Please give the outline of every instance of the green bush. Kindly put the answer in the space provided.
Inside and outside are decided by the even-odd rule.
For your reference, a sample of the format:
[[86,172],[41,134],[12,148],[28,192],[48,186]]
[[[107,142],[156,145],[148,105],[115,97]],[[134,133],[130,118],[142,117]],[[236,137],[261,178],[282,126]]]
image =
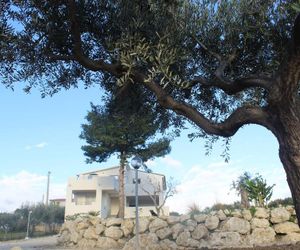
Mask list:
[[289,198],[279,199],[277,199],[269,202],[268,206],[272,208],[273,207],[279,207],[281,205],[283,206],[294,205],[293,201],[291,197],[287,197]]

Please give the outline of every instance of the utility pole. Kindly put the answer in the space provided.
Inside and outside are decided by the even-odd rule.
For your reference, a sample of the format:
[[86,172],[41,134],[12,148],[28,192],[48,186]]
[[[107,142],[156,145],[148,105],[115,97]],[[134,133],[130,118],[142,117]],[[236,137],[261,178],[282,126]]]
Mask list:
[[49,170],[48,173],[47,182],[47,186],[46,201],[46,206],[48,206],[49,198],[49,190],[50,176],[51,172]]

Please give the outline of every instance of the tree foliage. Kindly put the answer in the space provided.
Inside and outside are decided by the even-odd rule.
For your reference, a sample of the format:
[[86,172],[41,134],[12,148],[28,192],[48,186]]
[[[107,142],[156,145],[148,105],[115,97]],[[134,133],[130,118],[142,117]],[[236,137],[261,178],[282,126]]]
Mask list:
[[88,123],[82,125],[82,132],[79,138],[85,139],[88,145],[82,147],[84,154],[88,157],[86,162],[90,163],[94,161],[99,162],[106,161],[112,154],[116,154],[120,157],[122,153],[126,159],[134,155],[139,155],[145,161],[168,154],[171,150],[169,137],[158,138],[158,132],[162,131],[161,126],[161,120],[159,120],[149,105],[143,105],[138,96],[132,95],[121,103],[111,99],[107,100],[106,107],[91,105],[92,109],[88,114],[86,118]]
[[265,207],[271,198],[273,194],[273,188],[275,184],[268,186],[265,179],[260,175],[256,173],[256,176],[250,179],[246,179],[245,182],[245,188],[247,191],[249,195],[249,200],[254,202],[255,206],[261,207]]
[[125,214],[124,173],[126,162],[128,158],[134,155],[139,155],[143,161],[166,155],[170,152],[170,139],[166,137],[157,138],[157,132],[164,131],[163,122],[158,117],[155,111],[148,105],[144,103],[145,99],[141,99],[142,94],[138,96],[135,90],[130,89],[126,99],[116,98],[109,98],[104,108],[92,105],[92,110],[88,113],[87,117],[88,124],[83,124],[80,138],[85,139],[88,144],[82,147],[84,154],[88,157],[86,162],[90,163],[94,161],[99,162],[106,161],[111,155],[116,154],[120,158],[119,177],[119,211],[118,216],[123,218]]
[[231,184],[232,189],[236,190],[237,192],[241,197],[241,204],[244,209],[246,203],[244,199],[247,199],[248,204],[247,204],[246,208],[249,208],[250,204],[248,203],[253,201],[255,206],[264,207],[267,205],[273,194],[273,187],[276,185],[274,184],[270,186],[267,185],[266,181],[261,175],[257,174],[253,177],[252,177],[250,173],[246,172],[245,172],[240,176],[239,176],[237,180],[232,182],[232,186]]
[[23,205],[19,208],[14,211],[14,213],[0,213],[0,231],[13,232],[25,232],[27,228],[28,217],[29,211],[32,211],[30,222],[31,225],[34,226],[42,223],[50,225],[51,224],[62,224],[64,221],[64,208],[56,205],[52,205],[46,206],[43,204],[38,204],[34,205]]
[[173,124],[182,128],[181,116],[193,123],[199,129],[190,138],[205,137],[214,142],[216,136],[231,137],[243,126],[249,124],[258,124],[270,130],[276,137],[279,143],[279,155],[287,174],[287,180],[292,192],[299,223],[300,223],[300,131],[300,102],[299,98],[300,66],[300,26],[299,3],[292,0],[231,0],[227,1],[207,0],[102,0],[25,1],[3,0],[0,5],[0,72],[1,82],[10,88],[21,82],[26,84],[25,89],[28,93],[32,87],[39,87],[43,96],[56,93],[62,88],[69,89],[83,82],[87,87],[99,83],[102,88],[124,99],[128,89],[133,88],[147,94],[147,101],[155,110],[160,106],[158,114],[163,117],[165,126]]

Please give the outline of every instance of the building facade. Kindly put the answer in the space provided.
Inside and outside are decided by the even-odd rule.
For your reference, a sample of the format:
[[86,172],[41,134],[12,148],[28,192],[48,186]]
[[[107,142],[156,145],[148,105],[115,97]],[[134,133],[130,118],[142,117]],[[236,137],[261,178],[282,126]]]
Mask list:
[[62,198],[59,198],[55,199],[51,199],[49,200],[51,205],[56,205],[60,207],[65,207],[66,201],[66,199]]
[[[75,177],[69,178],[67,187],[67,191],[65,211],[65,216],[83,213],[97,212],[101,218],[104,218],[117,215],[119,210],[119,167],[113,167],[111,168],[80,174]],[[155,204],[159,205],[163,203],[166,186],[165,176],[157,173],[148,173],[143,171],[139,171],[138,199],[139,203],[139,210],[140,216],[147,216],[151,215],[151,210],[156,211]],[[125,218],[130,218],[135,216],[135,170],[127,166],[125,170],[124,186],[125,196]],[[163,207],[160,211],[165,215],[169,215],[168,207]]]

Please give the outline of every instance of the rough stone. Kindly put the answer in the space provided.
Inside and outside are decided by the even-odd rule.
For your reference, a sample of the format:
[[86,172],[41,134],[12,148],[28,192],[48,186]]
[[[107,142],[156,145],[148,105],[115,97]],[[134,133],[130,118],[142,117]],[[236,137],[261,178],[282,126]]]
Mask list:
[[282,236],[281,241],[281,242],[286,243],[295,243],[300,241],[300,233],[297,233],[293,232]]
[[160,246],[161,250],[174,250],[178,249],[178,247],[176,243],[175,242],[168,239],[163,239],[165,240],[160,241]]
[[238,232],[215,232],[210,235],[209,240],[208,242],[209,246],[217,248],[228,247],[234,247],[241,246],[241,238]]
[[90,216],[89,219],[90,224],[92,224],[93,226],[97,226],[96,225],[101,223],[101,219],[99,217],[95,216]]
[[186,224],[186,229],[189,231],[193,231],[197,225],[197,222],[194,220],[190,219],[184,222],[185,226]]
[[185,215],[181,215],[180,218],[180,222],[183,222],[191,218],[192,217],[188,214],[183,214]]
[[124,247],[126,243],[128,240],[124,238],[120,238],[122,239],[117,240],[118,244],[120,247]]
[[250,243],[255,245],[259,245],[272,244],[275,240],[275,236],[276,234],[273,228],[267,227],[269,228],[255,228],[250,236]]
[[276,233],[281,234],[286,234],[296,232],[300,232],[299,226],[296,224],[292,222],[287,221],[285,222],[281,222],[283,223],[276,224],[273,226]]
[[78,223],[77,226],[77,230],[79,231],[83,229],[87,229],[89,227],[89,223],[85,222],[86,221],[82,221]]
[[115,226],[120,226],[123,220],[122,218],[112,218],[114,217],[106,219],[106,227]]
[[70,241],[70,233],[67,231],[65,230],[61,232],[57,240],[58,244],[64,244]]
[[96,234],[100,235],[101,233],[105,231],[106,227],[105,226],[101,224],[97,224],[95,228],[95,230]]
[[191,235],[193,239],[199,240],[200,239],[207,237],[209,232],[208,233],[208,229],[202,224],[199,224],[192,233]]
[[166,218],[167,223],[170,225],[176,224],[176,223],[180,222],[180,216],[170,216]]
[[97,242],[96,245],[98,248],[103,249],[109,249],[118,248],[119,246],[119,244],[114,239],[106,237],[99,237]]
[[269,217],[269,211],[267,209],[258,207],[257,209],[256,207],[256,210],[254,214],[254,217],[259,218],[268,219]]
[[265,219],[253,218],[251,221],[251,229],[260,228],[266,228],[270,226],[269,220]]
[[175,239],[178,237],[179,233],[183,232],[185,227],[183,227],[185,226],[179,223],[178,223],[176,224],[171,227],[172,232],[172,236],[174,240]]
[[[142,217],[141,219],[140,217],[139,224],[139,233],[143,233],[147,230],[148,230],[150,222],[148,218],[146,217]],[[136,229],[134,225],[133,233],[136,234]]]
[[72,233],[74,231],[79,231],[77,230],[77,226],[75,222],[76,221],[66,221],[61,228],[61,231],[67,230]]
[[224,210],[219,210],[216,214],[220,221],[222,221],[226,220],[227,217],[223,211]]
[[[140,218],[139,223],[139,232],[140,234],[146,232],[148,230],[150,222],[149,218],[145,217],[141,217],[143,218]],[[133,234],[136,234],[135,229],[135,224],[134,222],[133,230]]]
[[104,231],[104,235],[107,237],[109,237],[115,240],[116,240],[120,239],[123,235],[123,231],[118,227],[114,226],[112,226],[108,228]]
[[292,215],[296,215],[296,213],[294,207],[294,206],[289,205],[284,208]]
[[167,222],[159,218],[156,218],[156,219],[152,221],[149,225],[149,231],[152,232],[156,232],[157,230],[168,226]]
[[75,230],[72,234],[71,232],[70,235],[69,240],[75,244],[76,244],[82,239],[82,235],[81,234],[76,232]]
[[134,225],[133,221],[129,219],[124,219],[126,220],[123,220],[121,224],[121,228],[125,237],[126,237],[133,232]]
[[163,239],[165,239],[172,234],[172,230],[168,227],[164,228],[163,228],[156,231],[156,236],[157,234],[158,238],[162,240]]
[[96,233],[96,229],[93,227],[89,227],[85,232],[83,236],[85,237],[83,238],[90,239],[95,239],[97,240],[99,235]]
[[250,223],[247,221],[243,219],[236,217],[230,217],[224,224],[222,230],[223,231],[233,232],[237,232],[241,234],[246,234],[250,232]]
[[[145,234],[140,234],[139,237],[140,248],[143,249],[157,249],[157,250],[159,249],[158,238],[155,233],[149,233]],[[136,249],[136,236],[135,236],[127,242],[123,248],[123,250],[131,250]]]
[[191,238],[191,236],[190,232],[186,231],[185,231],[181,233],[180,233],[177,238],[176,240],[176,244],[179,246],[190,247],[198,247],[199,243],[197,240]]
[[198,223],[206,222],[204,221],[207,219],[207,215],[205,214],[196,214],[195,213],[194,218]]
[[78,243],[79,248],[84,249],[90,249],[95,247],[97,242],[95,240],[91,240],[83,238],[84,239],[81,239]]
[[252,219],[252,215],[250,211],[251,210],[245,209],[243,210],[242,211],[242,215],[245,220],[250,221]]
[[270,219],[272,223],[279,223],[287,221],[290,219],[290,214],[285,208],[281,207],[277,208],[276,208],[272,210],[271,211],[271,219]]
[[242,213],[240,209],[234,209],[236,210],[232,211],[231,215],[234,217],[239,218],[243,218],[243,217]]
[[217,228],[219,224],[219,218],[216,216],[209,216],[205,221],[205,225],[209,230],[213,230]]

